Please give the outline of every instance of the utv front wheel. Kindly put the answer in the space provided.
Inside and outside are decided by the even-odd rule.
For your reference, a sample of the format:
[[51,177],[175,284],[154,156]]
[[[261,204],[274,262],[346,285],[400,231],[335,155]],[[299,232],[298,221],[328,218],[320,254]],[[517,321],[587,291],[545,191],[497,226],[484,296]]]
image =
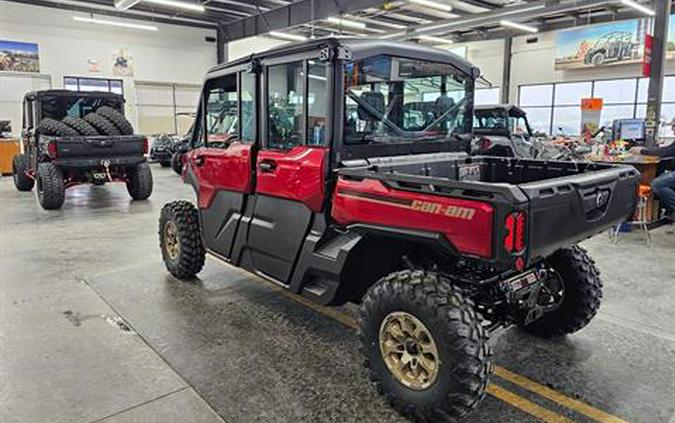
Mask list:
[[205,250],[202,243],[200,232],[198,211],[192,204],[186,201],[175,201],[165,205],[162,209],[159,224],[159,234],[162,257],[168,271],[174,276],[180,279],[190,279],[200,272],[204,264],[205,258]]
[[379,280],[364,296],[359,313],[359,333],[371,380],[392,406],[404,415],[421,422],[445,422],[466,415],[482,400],[492,372],[491,355],[487,334],[480,315],[474,311],[474,304],[446,279],[432,272],[406,270],[393,273]]
[[151,196],[153,188],[153,180],[151,170],[147,163],[142,163],[129,171],[126,184],[128,192],[134,200],[144,200]]
[[599,272],[585,250],[579,247],[574,247],[559,250],[546,260],[553,271],[555,279],[555,289],[545,289],[540,295],[549,295],[553,298],[557,298],[558,306],[554,309],[528,325],[522,326],[526,331],[541,337],[555,337],[573,333],[585,327],[597,313],[601,302],[602,294],[602,284],[599,276]]
[[39,163],[36,176],[36,188],[38,201],[44,210],[52,210],[61,208],[65,199],[65,189],[62,172],[52,163]]
[[28,155],[24,154],[18,154],[13,157],[12,163],[13,169],[13,180],[16,188],[20,191],[31,191],[34,185],[34,180],[25,173],[29,170],[29,159]]

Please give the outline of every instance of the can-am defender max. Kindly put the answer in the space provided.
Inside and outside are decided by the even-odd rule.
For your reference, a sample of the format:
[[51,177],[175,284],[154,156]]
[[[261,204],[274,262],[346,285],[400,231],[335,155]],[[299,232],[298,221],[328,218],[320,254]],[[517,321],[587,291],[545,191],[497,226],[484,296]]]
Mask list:
[[[176,278],[193,278],[202,268],[206,252],[322,304],[360,303],[359,333],[372,381],[395,408],[419,421],[440,422],[466,414],[482,400],[492,371],[488,333],[499,326],[515,324],[534,334],[547,337],[573,333],[589,323],[600,305],[601,287],[598,271],[585,251],[575,244],[622,221],[633,210],[639,173],[630,167],[552,162],[496,157],[471,157],[464,153],[471,139],[474,84],[479,69],[449,52],[412,44],[376,40],[328,38],[275,49],[214,68],[208,73],[183,176],[195,189],[197,204],[181,201],[170,202],[162,210],[159,225],[160,248],[167,268]],[[217,125],[218,114],[208,112],[229,99],[237,99],[238,126]],[[405,105],[427,102],[433,97],[434,106],[418,110]]]

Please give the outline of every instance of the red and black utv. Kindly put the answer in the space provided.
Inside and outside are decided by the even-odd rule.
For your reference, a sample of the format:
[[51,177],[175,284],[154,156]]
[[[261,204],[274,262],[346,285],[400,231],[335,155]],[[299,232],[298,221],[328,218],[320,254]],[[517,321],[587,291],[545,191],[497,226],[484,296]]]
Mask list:
[[143,200],[151,195],[153,184],[151,172],[145,157],[147,150],[147,139],[141,135],[134,135],[133,127],[123,114],[124,99],[121,95],[105,92],[83,92],[64,90],[47,90],[25,94],[23,105],[23,153],[15,156],[13,160],[14,184],[19,191],[31,191],[35,184],[38,201],[44,209],[58,209],[64,204],[66,188],[86,183],[102,185],[108,182],[124,182],[131,197],[136,200]]
[[[374,40],[328,38],[276,49],[213,68],[207,78],[182,178],[196,189],[197,204],[181,201],[171,202],[162,209],[159,227],[161,250],[167,269],[178,278],[193,278],[202,268],[206,252],[322,304],[360,303],[359,332],[372,380],[395,408],[419,421],[445,421],[468,413],[483,398],[492,370],[488,334],[497,327],[514,324],[543,337],[573,333],[588,324],[600,307],[601,281],[591,258],[575,244],[622,221],[634,208],[639,174],[633,168],[583,163],[548,162],[500,157],[471,157],[464,153],[471,140],[474,86],[480,70],[451,53],[414,44]],[[219,125],[216,104],[237,100],[237,125]]]

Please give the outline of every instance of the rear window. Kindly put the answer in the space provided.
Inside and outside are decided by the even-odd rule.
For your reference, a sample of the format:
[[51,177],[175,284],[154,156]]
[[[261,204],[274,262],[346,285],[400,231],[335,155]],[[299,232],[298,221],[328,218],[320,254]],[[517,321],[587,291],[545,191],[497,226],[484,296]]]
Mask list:
[[47,96],[40,99],[41,105],[42,117],[59,120],[67,116],[82,117],[88,113],[102,106],[108,106],[122,112],[122,101],[118,100],[114,97],[89,97],[67,96]]

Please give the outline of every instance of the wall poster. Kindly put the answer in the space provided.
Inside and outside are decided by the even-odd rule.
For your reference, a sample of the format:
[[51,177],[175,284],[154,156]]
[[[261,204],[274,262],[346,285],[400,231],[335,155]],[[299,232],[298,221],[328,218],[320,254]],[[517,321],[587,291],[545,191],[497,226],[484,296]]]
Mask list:
[[39,55],[38,44],[34,43],[18,42],[12,41],[0,40],[0,71],[15,72],[22,72],[39,73],[40,69],[39,64]]

